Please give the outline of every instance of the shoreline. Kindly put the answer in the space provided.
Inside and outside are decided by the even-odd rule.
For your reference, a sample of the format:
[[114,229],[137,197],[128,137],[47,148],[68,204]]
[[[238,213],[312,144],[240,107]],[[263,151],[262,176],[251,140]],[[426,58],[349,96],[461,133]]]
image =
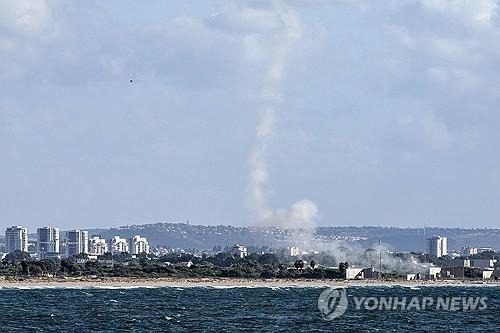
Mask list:
[[292,279],[249,279],[227,278],[108,278],[91,279],[87,278],[30,278],[28,279],[0,279],[0,288],[90,288],[94,287],[101,288],[130,288],[179,287],[212,287],[216,288],[261,287],[277,288],[282,287],[331,287],[335,286],[344,287],[380,287],[389,286],[412,287],[463,286],[467,287],[490,286],[500,287],[500,281],[491,280],[487,281],[437,280],[418,280],[414,281],[396,280],[348,280]]

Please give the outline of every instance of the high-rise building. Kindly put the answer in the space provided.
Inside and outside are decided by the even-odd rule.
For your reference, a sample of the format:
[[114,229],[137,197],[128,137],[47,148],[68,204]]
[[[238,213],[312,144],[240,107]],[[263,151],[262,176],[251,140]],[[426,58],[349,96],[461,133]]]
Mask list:
[[28,252],[28,239],[27,228],[20,226],[13,226],[6,229],[5,234],[5,242],[6,252],[10,253],[17,250],[25,252]]
[[447,254],[447,237],[435,236],[434,237],[428,238],[426,241],[427,254],[429,254],[438,257],[446,256]]
[[88,231],[76,229],[77,230],[68,231],[67,233],[66,252],[68,257],[83,253],[88,254]]
[[99,237],[101,236],[94,235],[88,240],[89,246],[89,254],[94,255],[102,255],[108,251],[106,239]]
[[129,252],[128,243],[126,239],[124,238],[120,238],[119,236],[115,236],[110,240],[109,245],[109,251],[114,254],[116,253]]
[[149,253],[149,245],[147,239],[138,235],[136,235],[129,240],[129,252],[133,255],[144,253]]
[[59,256],[59,228],[49,227],[45,227],[39,228],[37,230],[38,241],[37,239],[37,247],[38,259],[42,259],[54,257]]

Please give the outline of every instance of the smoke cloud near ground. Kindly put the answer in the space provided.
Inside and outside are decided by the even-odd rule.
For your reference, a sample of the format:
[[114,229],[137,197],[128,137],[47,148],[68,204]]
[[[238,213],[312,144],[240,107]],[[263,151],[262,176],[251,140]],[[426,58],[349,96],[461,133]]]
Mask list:
[[404,256],[395,256],[389,244],[380,243],[375,243],[367,249],[355,243],[343,242],[342,243],[326,244],[321,244],[320,249],[335,258],[337,262],[348,262],[351,267],[353,266],[363,268],[373,267],[378,271],[381,263],[383,272],[402,272],[423,273],[426,266],[418,261],[413,255],[408,254]]
[[293,240],[289,246],[296,246],[307,253],[307,255],[301,255],[302,259],[307,259],[315,256],[316,263],[326,266],[335,266],[342,262],[348,262],[350,267],[367,268],[372,267],[378,271],[382,263],[382,272],[419,273],[424,273],[428,265],[420,262],[414,255],[407,253],[396,255],[394,249],[390,244],[384,243],[374,243],[368,247],[364,246],[356,241],[329,241],[316,237],[313,230],[296,229],[290,232]]
[[260,225],[293,228],[314,228],[318,215],[318,209],[315,203],[307,199],[300,200],[294,203],[287,209],[272,209],[269,205],[269,176],[267,164],[267,151],[274,133],[275,113],[281,102],[281,97],[277,90],[279,84],[282,80],[286,57],[293,43],[300,39],[302,32],[300,21],[291,8],[283,1],[274,1],[274,8],[283,23],[284,28],[277,33],[278,40],[272,51],[271,62],[266,74],[263,87],[261,92],[262,106],[259,112],[259,120],[256,132],[257,142],[248,159],[250,170],[248,181],[248,204],[253,222]]

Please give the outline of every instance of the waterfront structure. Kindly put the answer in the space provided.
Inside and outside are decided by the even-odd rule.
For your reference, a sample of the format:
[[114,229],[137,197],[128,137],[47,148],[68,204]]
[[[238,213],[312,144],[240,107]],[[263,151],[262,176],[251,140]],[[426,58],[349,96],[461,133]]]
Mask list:
[[38,259],[43,259],[55,257],[59,257],[59,228],[49,227],[43,227],[37,229],[37,249]]
[[109,245],[109,251],[114,254],[118,254],[124,252],[129,252],[129,249],[127,240],[118,236],[115,236],[110,240]]
[[133,236],[129,241],[129,252],[133,255],[144,253],[148,254],[149,252],[149,245],[147,239],[138,235]]
[[101,237],[97,235],[93,235],[89,240],[88,244],[89,250],[89,254],[92,255],[102,255],[109,251],[108,250],[106,239],[102,238]]
[[349,267],[345,269],[345,279],[349,279],[347,280],[354,279],[363,279],[364,277],[363,272],[363,268]]
[[5,234],[5,242],[6,252],[9,253],[13,252],[17,250],[19,251],[28,252],[28,237],[27,228],[20,226],[13,226],[6,229]]
[[83,253],[84,254],[88,254],[88,231],[76,229],[77,230],[68,231],[67,233],[66,252],[68,257],[69,257]]
[[431,266],[427,268],[427,271],[425,275],[427,279],[431,280],[435,280],[440,278],[442,269],[441,267]]
[[435,237],[428,238],[426,241],[427,254],[429,254],[438,257],[446,256],[448,251],[447,250],[447,237],[437,236],[433,236]]
[[247,256],[247,247],[243,245],[235,244],[234,243],[232,250],[232,254],[239,257],[239,258],[243,258]]

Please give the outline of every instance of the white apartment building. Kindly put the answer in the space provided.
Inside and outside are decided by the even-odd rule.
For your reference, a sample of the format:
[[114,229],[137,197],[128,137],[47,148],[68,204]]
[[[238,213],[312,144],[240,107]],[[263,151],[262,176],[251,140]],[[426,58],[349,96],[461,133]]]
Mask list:
[[28,252],[28,239],[27,228],[20,226],[13,226],[6,229],[5,234],[5,242],[6,252],[9,253],[13,252],[17,250],[25,252]]
[[94,235],[90,238],[88,242],[89,252],[90,255],[102,255],[108,252],[108,248],[107,244],[106,239],[102,238],[99,236]]
[[129,248],[127,240],[118,236],[115,236],[110,240],[109,245],[109,251],[114,254],[116,253],[129,252]]
[[427,254],[429,254],[438,257],[446,256],[448,254],[447,247],[447,237],[435,236],[434,237],[428,238],[426,241]]
[[129,240],[129,252],[133,255],[135,255],[143,253],[149,253],[150,248],[147,239],[138,235],[136,235]]
[[289,255],[293,257],[299,256],[301,253],[300,249],[297,247],[290,247],[289,250]]
[[59,257],[59,228],[49,227],[37,228],[37,249],[38,259],[44,259],[54,257]]
[[241,258],[243,258],[247,256],[247,247],[243,245],[241,245],[235,244],[232,249],[232,254],[237,256]]
[[70,257],[81,253],[88,254],[88,231],[76,229],[77,230],[67,231],[66,253],[68,257]]

